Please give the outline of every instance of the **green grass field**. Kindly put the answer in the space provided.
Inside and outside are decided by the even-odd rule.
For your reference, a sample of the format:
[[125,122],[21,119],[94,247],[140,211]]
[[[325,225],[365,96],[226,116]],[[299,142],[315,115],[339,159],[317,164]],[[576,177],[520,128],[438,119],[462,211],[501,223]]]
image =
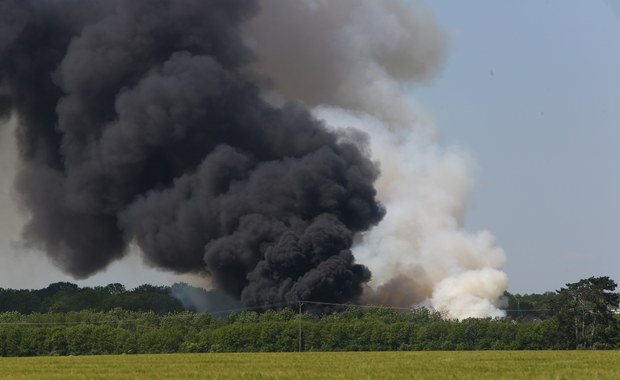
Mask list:
[[461,351],[457,352],[378,352],[356,353],[272,353],[194,354],[98,356],[10,358],[0,358],[0,379],[219,379],[392,379],[396,378],[447,379],[620,379],[620,351]]

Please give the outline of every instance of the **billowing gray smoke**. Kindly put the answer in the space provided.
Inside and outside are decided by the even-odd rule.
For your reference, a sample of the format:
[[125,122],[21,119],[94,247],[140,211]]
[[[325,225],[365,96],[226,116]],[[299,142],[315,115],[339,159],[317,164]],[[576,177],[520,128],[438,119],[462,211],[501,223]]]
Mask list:
[[357,261],[369,267],[373,276],[362,301],[406,307],[416,304],[428,305],[450,318],[502,316],[498,300],[507,286],[507,275],[501,270],[506,257],[489,231],[468,231],[462,228],[469,193],[473,185],[472,160],[460,147],[442,147],[436,139],[437,132],[433,122],[420,108],[412,96],[411,86],[432,77],[437,72],[445,55],[448,37],[430,12],[419,1],[384,0],[261,0],[261,13],[247,25],[245,38],[259,55],[255,68],[273,80],[277,95],[287,99],[300,99],[313,107],[313,114],[322,119],[332,128],[354,127],[367,133],[372,159],[380,162],[381,174],[375,184],[378,198],[388,212],[378,226],[363,234],[353,249]]
[[307,299],[341,302],[356,299],[371,276],[367,268],[356,263],[350,249],[355,234],[379,223],[384,213],[373,186],[379,172],[364,153],[363,142],[330,131],[301,104],[289,103],[276,107],[263,100],[267,79],[251,71],[253,55],[241,39],[239,29],[259,11],[256,3],[248,0],[0,0],[0,117],[14,114],[18,120],[17,138],[21,163],[15,186],[29,218],[22,235],[29,246],[46,251],[57,265],[78,278],[89,276],[123,256],[129,243],[135,240],[151,264],[180,273],[207,273],[218,287],[239,298],[248,306],[288,302]]

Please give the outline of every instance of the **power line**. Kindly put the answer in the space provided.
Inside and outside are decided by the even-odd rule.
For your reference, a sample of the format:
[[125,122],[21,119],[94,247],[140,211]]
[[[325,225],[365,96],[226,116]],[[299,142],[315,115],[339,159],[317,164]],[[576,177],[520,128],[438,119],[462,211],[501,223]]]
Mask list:
[[398,307],[379,305],[364,305],[358,304],[336,303],[325,302],[313,301],[299,301],[305,304],[311,304],[320,305],[333,306],[350,307],[354,308],[373,309],[382,309],[401,310],[408,311],[415,310],[415,308],[411,307],[410,308]]

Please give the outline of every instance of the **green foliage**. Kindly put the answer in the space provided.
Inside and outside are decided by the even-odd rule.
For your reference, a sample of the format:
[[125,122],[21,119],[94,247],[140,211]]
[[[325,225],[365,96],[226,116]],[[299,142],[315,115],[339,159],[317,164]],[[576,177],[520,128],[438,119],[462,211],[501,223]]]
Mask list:
[[[128,292],[120,283],[94,288],[80,288],[70,283],[57,283],[37,291],[0,290],[0,306],[11,309],[0,313],[0,356],[76,355],[137,353],[210,352],[269,352],[298,351],[300,343],[303,351],[385,351],[408,350],[534,350],[579,348],[610,349],[620,348],[618,340],[620,320],[612,311],[618,304],[619,296],[613,292],[616,283],[608,278],[590,278],[567,286],[554,295],[523,296],[507,294],[506,297],[519,302],[518,306],[531,305],[538,314],[526,314],[527,309],[517,308],[518,314],[499,319],[467,319],[462,321],[442,319],[440,314],[424,308],[397,310],[381,307],[350,307],[329,311],[306,302],[301,316],[297,309],[234,312],[225,317],[182,311],[170,300],[167,288],[145,285]],[[18,308],[6,307],[20,297],[34,302]],[[546,316],[538,312],[550,309]]]
[[570,283],[558,291],[558,298],[555,304],[556,313],[559,326],[559,333],[569,342],[571,348],[591,348],[595,345],[606,347],[615,343],[618,335],[617,323],[613,313],[618,308],[620,300],[620,295],[613,292],[618,284],[608,277],[591,277],[575,283]]
[[105,311],[120,307],[127,310],[140,311],[152,311],[161,314],[185,310],[180,302],[172,296],[169,287],[161,286],[142,285],[128,292],[122,284],[111,284],[104,287],[88,287],[80,288],[75,284],[64,282],[50,284],[47,288],[36,290],[24,290],[0,289],[0,312],[7,311],[15,311],[25,314],[37,312],[55,312],[59,313],[83,310],[90,310]]
[[540,294],[528,294],[522,295],[505,292],[503,297],[507,302],[506,309],[507,316],[516,319],[520,319],[532,321],[538,321],[552,317],[554,314],[554,306],[558,297],[557,292],[547,292]]
[[[117,308],[109,311],[77,311],[62,313],[55,312],[22,314],[15,312],[0,313],[0,356],[72,355],[143,353],[204,352],[288,352],[298,350],[300,321],[303,351],[385,351],[408,350],[530,350],[570,348],[560,334],[558,320],[553,318],[536,323],[508,319],[488,319],[444,320],[428,310],[418,309],[402,312],[357,308],[343,312],[337,312],[320,316],[307,312],[300,316],[287,309],[259,314],[255,312],[236,313],[225,319],[214,318],[207,314],[197,314],[185,311],[160,315],[153,312],[136,312]],[[592,348],[616,348],[615,344],[607,343]]]

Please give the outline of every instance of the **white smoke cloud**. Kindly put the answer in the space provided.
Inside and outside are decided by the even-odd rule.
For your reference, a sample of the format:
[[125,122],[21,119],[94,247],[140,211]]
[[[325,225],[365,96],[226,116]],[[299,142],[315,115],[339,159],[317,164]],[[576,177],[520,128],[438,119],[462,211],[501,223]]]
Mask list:
[[467,270],[449,277],[435,284],[433,293],[430,303],[434,308],[443,312],[446,317],[453,319],[477,318],[486,317],[504,317],[504,312],[498,308],[499,299],[507,285],[507,277],[505,273],[497,269],[486,267],[481,269]]
[[507,287],[507,276],[501,270],[506,258],[503,250],[497,246],[491,233],[484,231],[470,233],[461,228],[469,194],[473,186],[473,161],[465,151],[456,147],[441,148],[436,141],[436,129],[431,118],[426,116],[402,84],[428,79],[439,70],[446,49],[446,36],[429,11],[418,4],[414,7],[395,0],[343,0],[339,1],[309,0],[303,1],[265,0],[260,16],[249,26],[247,39],[259,55],[258,70],[273,80],[275,92],[287,99],[299,99],[315,108],[314,113],[331,127],[343,129],[353,127],[368,133],[371,156],[380,164],[381,175],[376,184],[380,201],[386,206],[387,214],[379,225],[362,236],[354,251],[358,261],[368,266],[373,274],[367,294],[368,301],[403,306],[428,304],[449,318],[499,316],[498,299]]
[[[357,259],[369,267],[373,275],[369,297],[370,302],[390,303],[406,307],[416,303],[427,303],[450,318],[497,316],[502,314],[497,307],[497,299],[507,287],[507,277],[501,270],[505,260],[505,254],[488,231],[470,233],[460,228],[467,203],[467,197],[473,186],[472,161],[465,152],[457,148],[443,149],[415,133],[415,129],[400,130],[395,134],[383,123],[369,116],[336,108],[319,107],[314,113],[334,128],[345,128],[353,126],[369,134],[372,157],[380,163],[381,175],[376,183],[379,200],[386,206],[387,214],[379,225],[365,234],[354,251]],[[409,293],[395,296],[394,292]]]

